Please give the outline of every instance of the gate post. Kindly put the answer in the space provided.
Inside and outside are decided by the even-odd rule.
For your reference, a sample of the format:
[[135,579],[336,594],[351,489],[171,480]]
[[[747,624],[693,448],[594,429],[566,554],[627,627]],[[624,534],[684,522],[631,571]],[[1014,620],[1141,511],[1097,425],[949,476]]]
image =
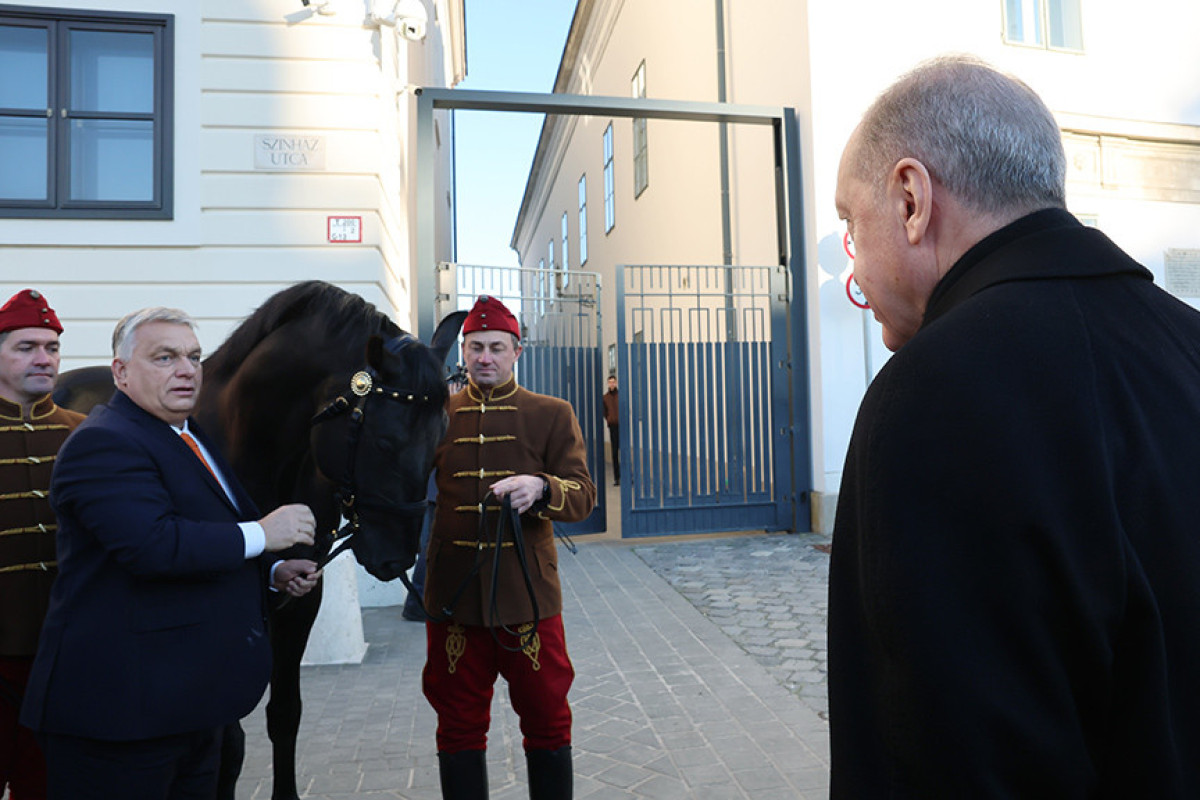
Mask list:
[[792,525],[793,532],[809,531],[812,527],[811,508],[813,488],[813,457],[811,427],[811,387],[809,358],[808,299],[804,234],[803,193],[801,178],[801,152],[798,114],[793,107],[783,109],[782,127],[775,125],[777,164],[777,186],[779,194],[787,200],[776,204],[782,231],[786,231],[787,251],[781,254],[781,265],[787,268],[790,281],[788,319],[790,331],[787,365],[791,386],[791,417],[790,422],[792,471],[791,484],[794,495]]

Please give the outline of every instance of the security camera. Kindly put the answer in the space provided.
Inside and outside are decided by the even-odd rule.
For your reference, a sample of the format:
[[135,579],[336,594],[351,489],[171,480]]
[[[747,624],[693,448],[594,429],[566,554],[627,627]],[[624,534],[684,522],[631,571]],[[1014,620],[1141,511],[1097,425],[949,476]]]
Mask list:
[[397,26],[402,35],[407,39],[411,41],[420,41],[426,36],[426,22],[421,20],[411,19],[397,19]]
[[398,0],[393,8],[392,17],[396,26],[401,34],[410,41],[420,41],[425,37],[427,29],[428,14],[422,0]]
[[[373,0],[367,17],[367,26],[375,28],[385,25],[397,28],[399,33],[410,41],[419,41],[425,38],[427,32],[428,14],[421,0]],[[384,14],[382,9],[390,3],[391,7],[390,13]]]

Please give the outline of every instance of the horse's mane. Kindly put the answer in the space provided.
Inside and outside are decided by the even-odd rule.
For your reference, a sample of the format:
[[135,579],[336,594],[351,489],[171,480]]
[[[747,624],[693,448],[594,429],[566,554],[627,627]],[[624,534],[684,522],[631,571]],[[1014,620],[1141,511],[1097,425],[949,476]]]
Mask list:
[[359,347],[369,335],[377,333],[388,338],[402,333],[401,329],[371,303],[330,283],[313,280],[296,284],[270,297],[243,322],[205,362],[205,372],[214,375],[235,371],[257,346],[273,332],[298,319],[307,318],[323,327],[321,333],[332,341],[356,342]]
[[[206,375],[226,377],[234,373],[258,346],[275,331],[299,319],[306,319],[319,328],[321,336],[332,342],[341,342],[355,350],[355,358],[361,358],[366,339],[374,333],[389,339],[405,333],[373,305],[359,296],[327,282],[314,280],[298,283],[270,297],[242,323],[204,363]],[[403,365],[413,390],[423,393],[446,391],[439,366],[423,344],[407,346],[395,351]]]

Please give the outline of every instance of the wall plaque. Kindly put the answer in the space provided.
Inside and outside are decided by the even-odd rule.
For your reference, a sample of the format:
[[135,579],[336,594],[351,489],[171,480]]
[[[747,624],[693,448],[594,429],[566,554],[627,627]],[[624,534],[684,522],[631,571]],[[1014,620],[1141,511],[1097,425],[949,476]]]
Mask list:
[[269,134],[261,133],[254,136],[255,169],[266,170],[301,171],[324,170],[326,149],[324,136],[315,135]]

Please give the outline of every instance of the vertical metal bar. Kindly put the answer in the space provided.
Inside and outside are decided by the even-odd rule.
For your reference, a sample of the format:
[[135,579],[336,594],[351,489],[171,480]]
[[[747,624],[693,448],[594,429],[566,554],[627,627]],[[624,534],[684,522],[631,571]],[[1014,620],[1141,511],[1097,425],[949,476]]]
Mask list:
[[412,300],[415,335],[426,339],[433,334],[434,327],[433,314],[437,296],[435,253],[435,169],[436,151],[434,137],[433,100],[426,93],[417,91],[416,204],[416,263],[412,272],[416,277],[416,293]]

